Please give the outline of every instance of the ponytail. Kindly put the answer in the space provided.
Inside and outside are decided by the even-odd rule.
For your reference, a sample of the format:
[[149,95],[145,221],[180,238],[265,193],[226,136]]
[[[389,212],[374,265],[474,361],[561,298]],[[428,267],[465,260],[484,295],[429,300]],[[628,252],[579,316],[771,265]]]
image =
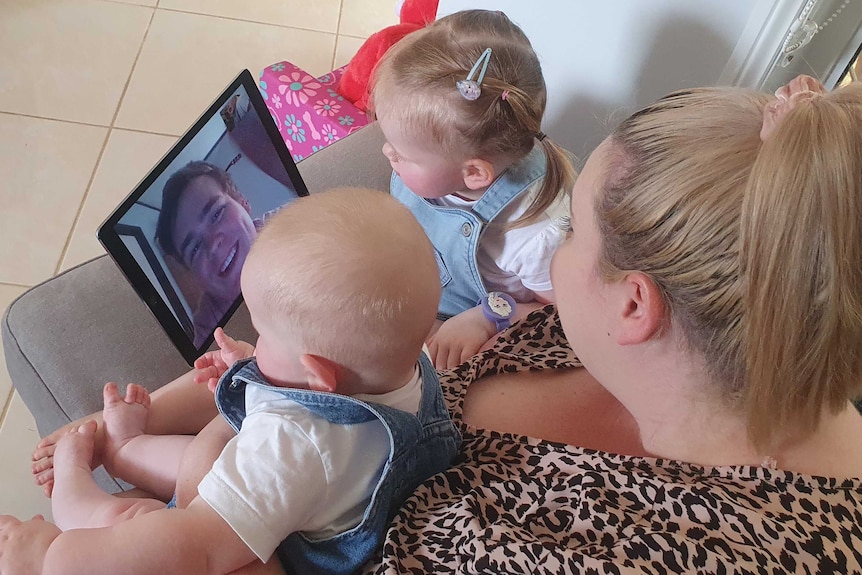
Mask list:
[[862,391],[862,138],[858,129],[862,122],[862,89],[854,87],[803,102],[790,111],[759,151],[747,185],[742,207],[740,269],[743,285],[744,353],[747,381],[743,394],[751,441],[762,449],[787,438],[815,431],[824,412],[837,412]]

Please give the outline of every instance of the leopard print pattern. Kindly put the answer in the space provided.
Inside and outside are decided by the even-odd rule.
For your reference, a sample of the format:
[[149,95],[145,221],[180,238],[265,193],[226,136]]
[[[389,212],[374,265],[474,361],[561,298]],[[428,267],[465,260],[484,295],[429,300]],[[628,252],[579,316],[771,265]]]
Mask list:
[[460,419],[464,396],[469,384],[487,374],[580,366],[567,344],[553,305],[533,313],[490,349],[441,377],[446,399],[463,436],[462,450],[451,468],[425,482],[400,510],[390,527],[382,551],[363,569],[366,574],[470,573],[504,574],[617,573],[723,573],[746,574],[812,573],[862,573],[862,482],[852,479],[841,480],[747,466],[701,467],[674,461],[615,455],[516,435],[471,428]]

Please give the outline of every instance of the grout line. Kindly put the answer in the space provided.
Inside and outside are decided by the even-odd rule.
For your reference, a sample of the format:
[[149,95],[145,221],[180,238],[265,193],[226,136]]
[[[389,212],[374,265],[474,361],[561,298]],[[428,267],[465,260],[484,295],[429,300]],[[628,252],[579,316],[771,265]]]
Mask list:
[[123,2],[119,0],[102,0],[103,2],[107,2],[116,4],[120,4],[128,6],[136,6],[144,8],[154,8],[156,7],[146,4],[141,4],[135,3]]
[[126,95],[132,78],[144,46],[148,37],[149,31],[157,9],[153,9],[140,45],[133,62],[128,76],[122,91],[110,125],[113,128],[119,114],[124,99]]
[[178,139],[180,136],[180,134],[167,133],[161,132],[149,131],[137,128],[132,128],[114,126],[110,129],[114,130],[132,132],[142,134],[161,136],[173,138]]
[[90,192],[100,165],[105,153],[111,134],[114,130],[113,126],[116,121],[135,69],[148,35],[156,10],[152,8],[152,13],[130,71],[122,91],[112,119],[96,162],[75,215],[73,222],[54,270],[53,275],[57,275],[61,270],[75,231],[85,204]]
[[338,47],[340,39],[340,28],[343,11],[344,4],[344,0],[340,0],[339,7],[338,17],[336,25],[336,39],[334,47],[330,70],[335,70],[335,63],[337,56]]
[[103,144],[101,148],[92,172],[85,189],[85,192],[80,202],[62,250],[54,270],[52,276],[56,276],[61,271],[63,263],[82,212],[97,172],[105,152],[113,128],[108,128]]
[[110,126],[103,124],[98,124],[73,120],[68,120],[64,119],[25,113],[16,112],[0,111],[0,115],[18,116],[35,119],[58,122],[78,125],[90,127],[108,128]]
[[[111,125],[101,124],[97,124],[72,120],[63,119],[24,113],[14,112],[9,112],[0,110],[0,116],[16,116],[53,122],[90,127],[96,127],[100,128],[111,129]],[[170,137],[174,138],[178,138],[179,134],[166,133],[162,132],[152,131],[136,128],[114,127],[113,129],[153,135]]]
[[5,401],[3,407],[2,411],[0,411],[0,428],[2,428],[11,406],[12,401],[15,390],[14,385],[10,390],[8,396]]
[[20,284],[20,283],[4,281],[0,281],[0,286],[4,286],[20,288],[29,289],[33,287],[33,285]]
[[[229,16],[215,14],[211,14],[173,8],[158,8],[165,12],[170,12],[222,19],[232,21],[258,24],[278,28],[315,32],[320,33],[337,35],[337,26],[335,32],[325,30],[286,25],[257,20],[253,20]],[[340,21],[340,12],[339,19]]]

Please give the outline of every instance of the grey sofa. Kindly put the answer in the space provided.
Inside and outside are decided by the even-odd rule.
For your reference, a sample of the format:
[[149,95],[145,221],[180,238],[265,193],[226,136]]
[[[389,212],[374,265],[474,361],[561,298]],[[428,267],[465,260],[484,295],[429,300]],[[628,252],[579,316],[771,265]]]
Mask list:
[[[189,367],[167,338],[156,321],[109,258],[102,256],[73,268],[29,290],[10,304],[2,319],[2,342],[12,383],[35,418],[39,433],[43,436],[69,422],[102,409],[101,389],[106,381],[141,383],[151,391],[187,371]],[[376,124],[371,124],[300,162],[298,167],[311,193],[341,186],[355,186],[388,191],[390,166],[381,152],[383,137]],[[251,342],[255,337],[244,305],[228,323],[227,332]],[[99,483],[111,490],[118,488],[106,475],[98,473]]]

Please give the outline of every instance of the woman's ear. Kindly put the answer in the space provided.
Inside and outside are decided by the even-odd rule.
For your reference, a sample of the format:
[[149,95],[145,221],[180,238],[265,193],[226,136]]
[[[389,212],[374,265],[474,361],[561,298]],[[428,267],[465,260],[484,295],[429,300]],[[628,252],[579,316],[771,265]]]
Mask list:
[[631,272],[618,285],[619,306],[618,329],[616,334],[616,340],[619,345],[630,345],[642,343],[647,341],[660,331],[665,321],[666,306],[660,289],[650,277],[640,272]]
[[495,170],[493,164],[483,159],[476,158],[465,161],[462,167],[462,173],[465,185],[470,190],[477,190],[485,188],[491,185],[495,178]]
[[333,361],[321,356],[308,354],[304,354],[300,357],[300,361],[306,372],[306,376],[309,389],[316,391],[332,393],[336,391],[338,385],[340,365]]

